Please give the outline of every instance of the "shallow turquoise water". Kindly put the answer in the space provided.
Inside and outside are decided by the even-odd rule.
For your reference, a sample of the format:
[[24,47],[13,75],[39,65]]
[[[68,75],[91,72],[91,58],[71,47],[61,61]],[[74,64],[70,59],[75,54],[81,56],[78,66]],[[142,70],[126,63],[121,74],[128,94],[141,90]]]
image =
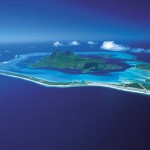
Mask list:
[[[78,54],[87,55],[95,55],[97,56],[103,54],[107,54],[111,56],[111,58],[118,59],[120,59],[127,64],[131,65],[131,67],[130,68],[125,70],[125,71],[116,72],[112,72],[104,74],[99,75],[83,74],[70,74],[62,72],[55,70],[37,69],[33,69],[27,66],[31,63],[33,63],[39,60],[39,58],[41,58],[49,54],[47,53],[35,53],[25,54],[19,55],[13,59],[7,62],[1,62],[0,65],[0,70],[3,70],[17,73],[43,79],[45,80],[57,82],[63,82],[82,81],[98,82],[105,83],[116,83],[116,84],[120,83],[137,82],[144,82],[145,79],[149,78],[149,72],[140,70],[136,68],[135,67],[136,64],[143,63],[143,62],[136,60],[136,58],[134,55],[128,54],[124,52],[78,52]],[[34,60],[34,62],[31,62],[31,60]],[[25,65],[23,64],[26,63]]]

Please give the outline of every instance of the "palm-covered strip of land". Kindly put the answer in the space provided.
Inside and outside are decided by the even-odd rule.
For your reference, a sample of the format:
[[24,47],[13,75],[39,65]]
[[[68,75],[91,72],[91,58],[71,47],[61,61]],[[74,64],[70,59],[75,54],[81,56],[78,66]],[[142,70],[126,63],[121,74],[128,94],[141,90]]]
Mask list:
[[136,65],[136,68],[148,71],[150,71],[150,63],[146,63],[148,64],[140,64]]
[[142,83],[143,84],[139,83],[130,83],[128,84],[124,84],[124,87],[129,87],[133,88],[140,89],[150,90],[150,84]]
[[85,86],[88,84],[84,81],[74,81],[70,82],[72,81],[68,82],[55,82],[49,81],[42,79],[38,79],[40,78],[33,77],[26,75],[15,73],[14,72],[2,71],[0,69],[0,74],[11,76],[25,79],[36,82],[47,85],[52,86],[70,86],[68,85],[72,86],[76,85],[75,86],[79,85],[81,86]]
[[150,82],[150,79],[147,79],[144,81],[149,82]]
[[123,67],[113,64],[107,64],[103,59],[89,58],[82,57],[79,55],[72,53],[74,52],[66,51],[56,50],[56,51],[51,54],[52,55],[47,56],[38,62],[32,65],[32,67],[36,68],[47,67],[53,67],[61,69],[77,69],[81,70],[81,73],[97,72],[116,69],[120,69]]

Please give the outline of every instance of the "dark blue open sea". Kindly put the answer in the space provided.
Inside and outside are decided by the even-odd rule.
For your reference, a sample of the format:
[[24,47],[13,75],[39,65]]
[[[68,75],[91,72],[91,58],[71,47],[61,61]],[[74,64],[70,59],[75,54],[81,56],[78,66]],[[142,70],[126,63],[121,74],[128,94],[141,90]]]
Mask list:
[[144,95],[120,91],[107,88],[96,87],[72,88],[65,89],[53,88],[47,88],[34,83],[15,78],[0,76],[0,150],[150,150],[150,97]]
[[144,150],[148,150],[150,147],[150,97],[142,95],[119,91],[106,88],[94,87],[96,88],[74,88],[66,89],[48,88],[18,79],[0,76],[0,150]]

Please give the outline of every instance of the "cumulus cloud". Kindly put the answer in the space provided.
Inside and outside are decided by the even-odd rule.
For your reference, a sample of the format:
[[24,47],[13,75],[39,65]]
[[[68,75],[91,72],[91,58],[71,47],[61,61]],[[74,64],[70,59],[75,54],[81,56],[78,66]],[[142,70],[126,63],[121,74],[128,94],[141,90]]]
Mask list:
[[63,44],[58,41],[57,41],[53,43],[53,46],[56,47],[63,46]]
[[73,41],[68,44],[71,46],[76,46],[80,45],[80,43],[76,41]]
[[88,45],[93,45],[98,44],[92,41],[88,41]]
[[112,51],[127,51],[131,53],[150,53],[150,49],[138,48],[132,48],[128,46],[125,46],[121,44],[117,44],[113,41],[104,41],[102,45],[101,44],[101,49]]
[[122,45],[117,44],[113,41],[104,41],[101,47],[101,49],[113,51],[120,51],[129,50],[130,48],[130,47]]

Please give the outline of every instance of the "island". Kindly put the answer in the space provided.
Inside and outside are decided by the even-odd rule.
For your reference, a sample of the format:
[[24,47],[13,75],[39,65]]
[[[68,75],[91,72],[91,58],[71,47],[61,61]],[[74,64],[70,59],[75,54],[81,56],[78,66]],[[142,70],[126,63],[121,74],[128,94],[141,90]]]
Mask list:
[[150,82],[150,79],[146,79],[145,82]]
[[150,63],[146,63],[148,64],[140,64],[136,65],[136,68],[147,71],[150,71]]
[[[63,88],[82,87],[87,87],[98,86],[116,89],[119,90],[138,93],[150,95],[150,78],[148,73],[145,77],[145,70],[148,70],[149,66],[148,63],[141,63],[141,61],[136,61],[141,65],[134,66],[128,69],[124,68],[123,61],[118,59],[114,61],[111,57],[107,57],[107,52],[105,58],[98,54],[93,55],[89,55],[89,53],[84,54],[82,53],[75,53],[70,51],[58,50],[51,53],[47,52],[48,53],[35,53],[20,55],[11,60],[7,63],[1,62],[0,65],[0,75],[4,75],[7,76],[21,79],[33,82],[41,85],[47,87]],[[65,69],[69,70],[79,71],[77,75],[72,73],[64,72]],[[136,71],[136,70],[141,72],[136,75]],[[109,73],[100,73],[105,71]],[[139,80],[140,76],[143,80]],[[134,79],[132,76],[135,73]],[[130,80],[130,74],[131,78]]]
[[63,69],[69,69],[81,71],[78,73],[92,73],[106,71],[110,71],[118,69],[121,69],[122,67],[118,65],[114,64],[108,64],[107,62],[100,58],[93,58],[83,57],[70,51],[55,50],[51,55],[45,57],[39,61],[34,64],[32,64],[32,67],[37,68],[47,68],[51,67],[50,69],[54,68]]
[[132,82],[134,83],[124,84],[124,87],[134,88],[137,89],[141,89],[146,90],[144,91],[150,90],[150,85],[145,83],[140,83]]

